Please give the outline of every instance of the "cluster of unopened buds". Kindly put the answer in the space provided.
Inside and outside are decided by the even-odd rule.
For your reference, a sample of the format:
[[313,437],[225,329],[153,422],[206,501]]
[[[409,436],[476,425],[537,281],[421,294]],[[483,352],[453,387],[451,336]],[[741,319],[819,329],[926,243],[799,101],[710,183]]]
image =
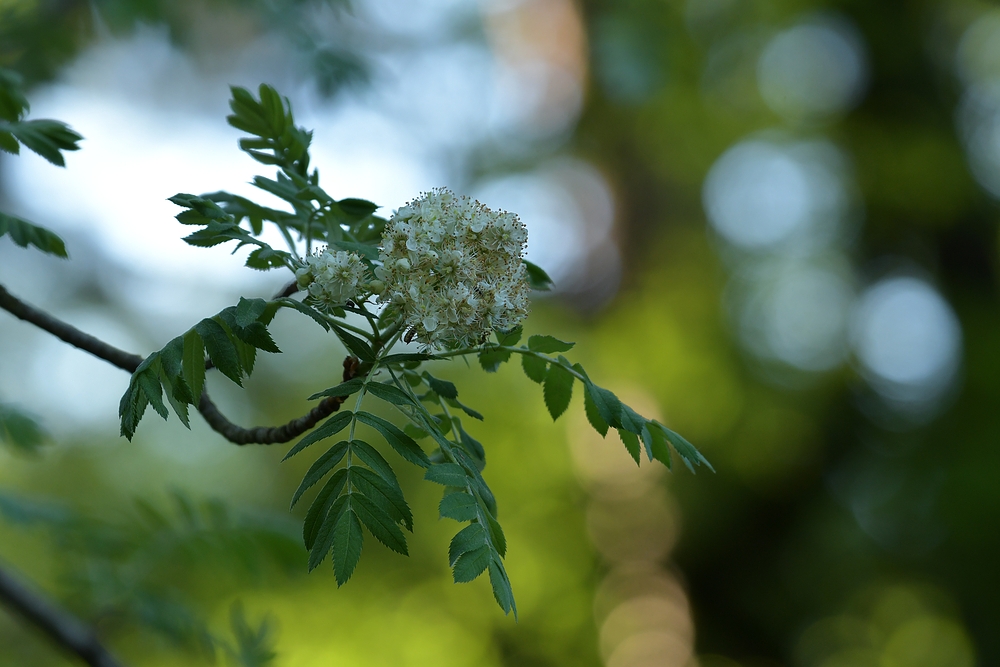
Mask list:
[[522,258],[528,236],[525,227],[515,214],[491,210],[479,202],[442,188],[426,193],[397,210],[386,225],[374,273],[358,254],[329,248],[308,257],[296,274],[300,287],[307,289],[314,302],[330,308],[374,295],[385,308],[384,316],[399,321],[409,337],[427,346],[451,349],[480,344],[495,330],[508,330],[516,327],[528,312],[528,284]]

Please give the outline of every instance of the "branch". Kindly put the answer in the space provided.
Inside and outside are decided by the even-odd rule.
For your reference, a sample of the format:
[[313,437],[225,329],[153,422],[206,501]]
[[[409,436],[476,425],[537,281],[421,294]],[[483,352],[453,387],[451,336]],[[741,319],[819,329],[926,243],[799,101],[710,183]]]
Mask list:
[[[253,444],[276,444],[289,442],[314,427],[318,421],[338,410],[345,399],[341,397],[328,397],[305,415],[280,426],[243,428],[231,422],[222,414],[205,391],[200,398],[197,408],[211,428],[228,440],[238,445]],[[16,298],[0,284],[0,308],[54,335],[69,344],[85,351],[123,370],[133,373],[144,360],[141,356],[126,352],[108,344]],[[359,362],[356,358],[349,356],[344,359],[344,382],[356,376]]]
[[21,614],[28,621],[41,630],[56,643],[76,655],[84,662],[92,667],[122,667],[121,663],[101,644],[93,630],[69,612],[57,606],[41,594],[30,589],[10,573],[0,567],[0,601]]

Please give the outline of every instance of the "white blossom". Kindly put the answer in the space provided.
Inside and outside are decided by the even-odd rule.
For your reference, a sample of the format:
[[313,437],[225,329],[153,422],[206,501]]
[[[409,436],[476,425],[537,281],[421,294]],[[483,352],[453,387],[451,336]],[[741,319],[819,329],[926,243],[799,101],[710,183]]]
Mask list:
[[417,340],[429,346],[454,348],[480,344],[494,330],[508,330],[517,326],[527,313],[529,292],[522,256],[527,239],[526,229],[516,215],[502,211],[493,211],[477,201],[457,196],[445,188],[425,193],[396,211],[385,227],[380,254],[381,265],[374,272],[384,286],[378,300],[398,313],[407,329],[412,331]]
[[358,255],[345,251],[332,251],[328,247],[321,252],[306,257],[304,265],[296,271],[296,277],[300,288],[307,289],[311,297],[327,307],[334,307],[343,305],[348,301],[370,292],[366,274],[366,266]]

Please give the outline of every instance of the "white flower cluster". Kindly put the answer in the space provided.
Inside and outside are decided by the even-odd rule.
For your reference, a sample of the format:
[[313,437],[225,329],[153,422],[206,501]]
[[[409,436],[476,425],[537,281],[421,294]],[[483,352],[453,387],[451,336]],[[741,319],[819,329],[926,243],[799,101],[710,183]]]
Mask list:
[[344,251],[336,251],[326,248],[322,252],[306,257],[304,266],[298,269],[295,274],[300,288],[307,289],[310,295],[320,303],[328,307],[342,306],[348,301],[370,292],[366,274],[366,266],[358,255]]
[[396,211],[385,227],[380,254],[381,267],[376,268],[376,276],[384,285],[378,300],[398,312],[404,324],[419,341],[427,345],[452,349],[482,343],[493,329],[513,329],[527,315],[529,286],[521,259],[527,239],[526,228],[515,214],[493,210],[467,197],[459,197],[447,189],[436,189],[421,196]]

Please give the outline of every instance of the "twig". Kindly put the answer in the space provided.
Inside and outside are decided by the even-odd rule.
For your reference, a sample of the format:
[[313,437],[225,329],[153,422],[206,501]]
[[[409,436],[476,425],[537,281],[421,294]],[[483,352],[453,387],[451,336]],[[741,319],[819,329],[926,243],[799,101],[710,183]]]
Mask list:
[[84,662],[92,667],[123,667],[121,663],[101,644],[93,630],[69,612],[59,607],[40,593],[30,589],[20,580],[0,566],[0,601],[17,612],[47,635],[56,643],[77,656]]
[[[198,409],[210,427],[231,442],[238,445],[253,444],[276,444],[289,442],[314,427],[318,421],[338,410],[345,398],[339,397],[328,397],[305,415],[280,426],[243,428],[231,422],[222,414],[205,391],[200,398]],[[85,351],[123,370],[133,373],[143,361],[143,357],[120,350],[16,298],[0,284],[0,308],[54,335],[67,343]],[[359,361],[349,355],[344,361],[344,382],[356,376]]]

